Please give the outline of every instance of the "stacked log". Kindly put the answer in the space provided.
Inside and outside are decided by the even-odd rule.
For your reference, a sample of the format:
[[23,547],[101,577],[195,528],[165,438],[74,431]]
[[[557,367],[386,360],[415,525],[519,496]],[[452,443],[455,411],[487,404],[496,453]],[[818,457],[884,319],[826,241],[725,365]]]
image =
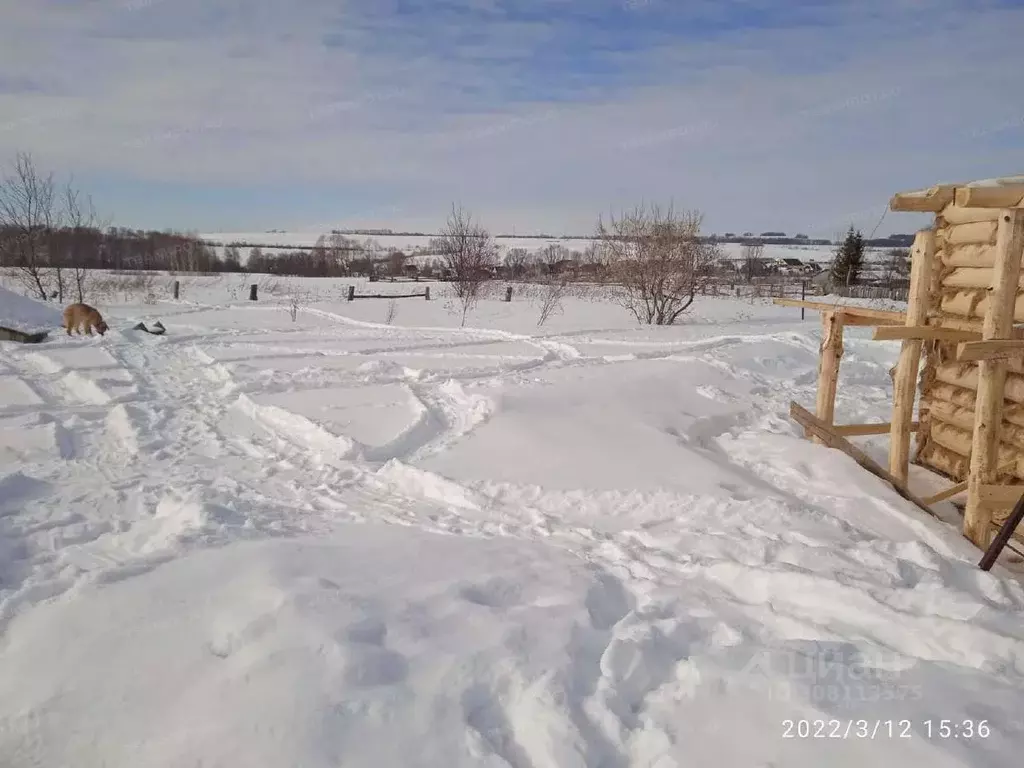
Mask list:
[[[964,330],[980,331],[991,297],[996,257],[996,236],[1000,209],[966,207],[958,203],[978,198],[955,189],[956,200],[948,189],[938,189],[950,202],[935,215],[935,240],[939,268],[934,271],[929,324]],[[957,482],[965,480],[968,474],[975,415],[974,410],[978,384],[978,363],[956,363],[956,343],[934,342],[926,345],[920,384],[920,427],[914,461]],[[998,437],[999,466],[1006,468],[999,473],[997,483],[1013,484],[1024,481],[1024,359],[1010,359],[1005,389],[1005,407]],[[1014,321],[1024,323],[1024,277],[1022,273],[1014,308]]]

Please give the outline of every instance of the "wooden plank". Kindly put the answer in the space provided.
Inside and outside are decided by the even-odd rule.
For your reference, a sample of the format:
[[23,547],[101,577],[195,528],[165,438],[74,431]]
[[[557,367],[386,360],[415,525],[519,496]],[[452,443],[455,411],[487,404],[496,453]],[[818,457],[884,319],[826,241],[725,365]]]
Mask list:
[[[903,483],[908,481],[912,422],[923,341],[921,337],[906,336],[903,341],[893,380],[894,391],[890,433],[889,472]],[[931,283],[935,260],[935,232],[931,229],[917,232],[911,252],[911,270],[905,331],[910,330],[918,332],[944,330],[926,327],[930,298]],[[894,329],[877,328],[873,338],[877,338],[880,331]]]
[[878,327],[872,336],[872,340],[932,340],[965,342],[970,341],[976,341],[981,339],[981,334],[974,332],[935,326],[926,326],[918,324],[912,325]]
[[39,343],[45,340],[48,336],[48,331],[34,333],[30,333],[5,327],[0,327],[0,341],[14,341],[24,343]]
[[1024,485],[1011,485],[983,484],[978,487],[978,497],[982,504],[990,508],[1002,508],[1014,506],[1024,493]]
[[[992,509],[982,502],[980,488],[995,481],[999,430],[1001,424],[1007,366],[1004,360],[983,359],[979,363],[978,384],[974,428],[968,477],[968,501],[964,517],[963,534],[982,549],[987,549],[991,535]],[[1013,328],[1014,309],[1024,247],[1024,209],[1010,209],[1003,212],[998,223],[994,284],[982,328],[983,339],[987,341],[1008,338]]]
[[409,294],[371,294],[357,295],[353,294],[352,299],[387,299],[410,298],[424,298],[426,294],[424,293],[413,293]]
[[[833,428],[836,433],[843,436],[862,436],[891,433],[891,423],[886,422],[884,423],[873,423],[842,425],[834,425]],[[909,425],[912,432],[919,428],[919,422],[913,422]]]
[[986,360],[1018,358],[1024,355],[1024,340],[1016,339],[1000,339],[996,340],[966,342],[958,345],[956,358],[957,362],[968,362]]
[[930,506],[934,504],[952,497],[967,490],[968,486],[968,481],[963,481],[952,486],[941,492],[929,497],[924,497],[924,502]]
[[[943,501],[967,490],[969,482],[965,480],[952,486],[941,492],[929,497],[925,497],[924,501],[930,506],[940,501]],[[1012,461],[999,468],[999,473],[1011,470],[1015,467],[1017,461]]]
[[907,485],[894,476],[860,449],[835,432],[834,428],[826,424],[795,402],[790,403],[790,415],[798,423],[821,440],[828,447],[840,450],[848,455],[861,466],[891,486],[900,496],[914,504],[933,517],[938,517],[924,501],[912,493]]
[[1021,206],[1024,201],[1024,184],[1009,185],[986,187],[972,187],[968,186],[957,188],[954,197],[954,203],[957,207],[966,208],[1013,208]]
[[816,411],[817,417],[829,426],[834,423],[834,409],[840,363],[843,352],[843,337],[844,321],[842,313],[826,312],[822,314],[822,338],[820,348],[817,388]]
[[901,324],[905,323],[905,313],[895,311],[874,309],[866,307],[818,302],[795,299],[775,298],[772,303],[780,306],[784,306],[809,309],[821,312],[834,312],[841,311],[849,316],[876,319]]
[[895,194],[890,200],[889,209],[894,212],[929,212],[938,213],[947,205],[954,200],[956,185],[939,185],[923,190]]
[[844,324],[847,326],[870,327],[886,327],[901,326],[904,321],[895,319],[881,319],[861,316],[856,314],[852,314],[844,310],[839,310],[844,318]]

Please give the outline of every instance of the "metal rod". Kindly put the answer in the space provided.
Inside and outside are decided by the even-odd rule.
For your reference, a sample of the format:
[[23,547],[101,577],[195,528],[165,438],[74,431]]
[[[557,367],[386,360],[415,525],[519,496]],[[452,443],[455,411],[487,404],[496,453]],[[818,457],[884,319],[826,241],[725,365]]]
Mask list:
[[1024,519],[1024,494],[1017,502],[1009,516],[1003,524],[979,563],[979,568],[986,571],[990,570],[1009,541],[1019,523]]

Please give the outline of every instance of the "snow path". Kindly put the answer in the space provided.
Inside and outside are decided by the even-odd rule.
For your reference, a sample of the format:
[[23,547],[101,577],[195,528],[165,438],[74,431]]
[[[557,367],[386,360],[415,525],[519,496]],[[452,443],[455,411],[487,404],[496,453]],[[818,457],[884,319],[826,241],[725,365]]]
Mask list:
[[[352,318],[332,308],[306,308],[310,323],[283,322],[280,309],[199,307],[184,311],[163,338],[116,329],[100,340],[56,339],[39,348],[0,344],[0,391],[18,394],[0,405],[0,517],[0,677],[6,650],[22,659],[35,622],[59,621],[43,609],[101,599],[107,588],[141,601],[159,574],[205,590],[188,563],[215,578],[221,568],[259,571],[243,555],[249,550],[287,570],[298,556],[289,541],[352,542],[348,557],[360,558],[359,539],[383,524],[468,540],[514,541],[530,554],[551,547],[586,566],[583,619],[569,629],[560,668],[512,667],[497,657],[479,664],[500,669],[457,678],[456,720],[473,735],[468,765],[671,766],[689,764],[860,764],[870,756],[930,765],[1001,765],[1024,736],[1024,588],[1005,573],[979,573],[972,548],[839,455],[805,442],[786,416],[790,399],[812,403],[818,340],[807,325],[744,332],[738,323],[695,330],[688,338],[629,338],[614,330],[535,334],[426,324],[400,328]],[[885,419],[887,352],[850,334],[838,407],[845,421]],[[781,717],[912,719],[917,739],[794,743],[781,740]],[[54,716],[43,701],[0,706],[0,749],[31,763]],[[920,736],[926,719],[987,719],[994,735],[982,746],[944,743]],[[533,582],[506,574],[460,593],[470,604],[505,612]],[[428,673],[388,651],[358,657],[377,685],[403,690],[406,677]],[[791,669],[796,658],[812,664],[826,649],[840,659],[812,681]],[[292,756],[220,756],[229,764],[281,764]],[[385,636],[368,613],[354,622],[372,646]],[[723,721],[748,717],[750,743],[738,744]],[[356,756],[349,740],[343,764],[376,765],[372,749]],[[820,691],[838,673],[847,698],[833,702]],[[250,642],[227,635],[214,654],[236,654]],[[246,594],[217,586],[210,599],[228,606]],[[312,567],[341,583],[345,575],[315,554]],[[487,556],[477,565],[467,548],[467,572],[487,574]],[[92,638],[85,614],[65,619]],[[405,718],[397,700],[372,705]],[[139,754],[128,751],[110,764],[135,764]],[[553,481],[567,477],[587,481],[561,488]],[[861,693],[850,693],[853,672],[860,674]],[[119,615],[108,599],[98,615]],[[96,636],[97,648],[120,640]],[[410,759],[395,746],[394,764]]]

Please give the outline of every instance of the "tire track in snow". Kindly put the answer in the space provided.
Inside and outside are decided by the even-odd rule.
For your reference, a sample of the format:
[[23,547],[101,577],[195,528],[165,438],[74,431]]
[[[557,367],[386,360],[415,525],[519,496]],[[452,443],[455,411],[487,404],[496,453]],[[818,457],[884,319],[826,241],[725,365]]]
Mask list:
[[[459,383],[420,381],[411,385],[430,416],[418,433],[389,446],[399,457],[374,473],[330,438],[285,410],[256,413],[257,433],[243,437],[267,462],[256,462],[241,448],[239,426],[224,419],[246,414],[229,371],[199,351],[143,343],[122,352],[141,386],[138,414],[158,417],[152,424],[138,424],[137,436],[161,427],[169,447],[143,494],[155,513],[132,531],[108,531],[107,540],[79,548],[80,566],[112,579],[129,576],[172,556],[178,536],[213,544],[248,534],[238,512],[212,498],[218,474],[231,475],[233,492],[246,507],[245,520],[255,520],[250,535],[274,535],[267,521],[294,517],[300,524],[327,530],[334,519],[368,519],[472,536],[504,535],[553,543],[593,563],[603,585],[588,597],[592,625],[577,638],[571,679],[551,682],[553,693],[582,693],[582,705],[544,705],[553,722],[569,721],[580,737],[581,765],[639,765],[652,738],[671,742],[668,724],[652,720],[647,709],[662,687],[689,673],[712,678],[733,672],[727,652],[738,633],[732,626],[763,626],[767,641],[784,649],[787,632],[828,639],[827,622],[841,622],[851,594],[869,593],[900,604],[880,611],[869,599],[857,602],[861,627],[878,618],[899,624],[908,608],[939,599],[926,591],[916,594],[906,585],[911,578],[927,585],[930,571],[921,553],[876,550],[869,536],[837,548],[824,522],[816,539],[785,535],[786,521],[806,523],[807,509],[789,499],[605,497],[618,518],[649,521],[617,530],[599,530],[594,522],[562,527],[566,498],[542,492],[525,505],[510,497],[499,503],[489,495],[401,463],[445,448],[446,440],[461,438],[486,418]],[[525,691],[483,687],[466,698],[466,719],[495,753],[514,765],[540,764],[543,750],[535,752],[516,724],[514,707]],[[1013,649],[984,618],[954,619],[920,628],[935,635],[926,650],[937,657],[963,662],[973,644],[1003,643],[1001,660],[1013,670]],[[703,420],[681,437],[705,449],[740,422]],[[187,449],[206,430],[220,441],[218,460],[197,468]],[[809,604],[803,593],[815,593],[823,571],[837,568],[847,587],[831,593],[826,605]],[[33,584],[20,596],[26,604],[58,593],[73,583],[54,569],[54,580]],[[545,339],[545,365],[599,365]],[[293,480],[265,471],[277,459],[293,463]],[[196,497],[168,501],[167,487],[194,487]],[[892,639],[877,633],[865,642],[881,646]],[[654,517],[675,523],[669,533]],[[946,608],[955,612],[957,595]]]

